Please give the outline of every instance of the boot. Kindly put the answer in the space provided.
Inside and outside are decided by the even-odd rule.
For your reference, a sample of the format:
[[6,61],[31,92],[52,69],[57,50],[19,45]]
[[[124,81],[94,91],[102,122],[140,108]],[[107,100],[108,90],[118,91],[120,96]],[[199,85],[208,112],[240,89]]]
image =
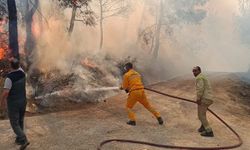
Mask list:
[[162,117],[158,117],[157,119],[159,124],[162,125],[163,125],[164,121],[163,121]]
[[136,126],[136,122],[131,120],[130,119],[127,123],[127,124],[132,126]]
[[201,125],[201,127],[196,131],[201,132],[205,131],[205,129],[203,125]]
[[199,135],[206,137],[214,137],[213,131],[204,131]]
[[17,138],[16,137],[15,144],[20,145],[22,145],[22,141],[21,141]]
[[25,150],[30,143],[27,141],[21,145],[20,150]]

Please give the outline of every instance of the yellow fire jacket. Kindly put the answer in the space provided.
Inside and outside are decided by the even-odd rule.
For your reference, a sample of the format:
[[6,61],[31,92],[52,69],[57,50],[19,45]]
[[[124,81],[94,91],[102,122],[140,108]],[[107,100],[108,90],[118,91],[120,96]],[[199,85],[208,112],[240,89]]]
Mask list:
[[125,73],[123,77],[123,81],[122,88],[129,91],[130,92],[134,90],[143,89],[144,87],[141,79],[141,75],[139,73],[132,69],[131,69],[126,73]]
[[208,80],[204,75],[200,73],[195,79],[196,81],[196,89],[197,99],[199,99],[203,102],[208,101],[206,100],[211,100],[209,101],[213,100],[212,89]]

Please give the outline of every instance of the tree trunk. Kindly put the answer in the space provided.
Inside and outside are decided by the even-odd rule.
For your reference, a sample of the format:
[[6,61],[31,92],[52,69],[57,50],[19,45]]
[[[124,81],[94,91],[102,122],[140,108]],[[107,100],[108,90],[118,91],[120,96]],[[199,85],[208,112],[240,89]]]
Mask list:
[[160,37],[162,22],[164,2],[163,1],[165,0],[161,0],[160,2],[160,6],[158,7],[160,7],[157,21],[156,28],[154,43],[153,52],[153,58],[156,59],[158,58],[159,51],[160,45]]
[[68,32],[68,33],[70,37],[73,31],[75,19],[77,7],[74,3],[72,10],[72,14],[71,17],[70,24]]
[[17,19],[17,13],[15,0],[7,0],[8,9],[9,21],[9,47],[11,51],[12,56],[18,59],[19,59],[19,53],[18,40],[18,36]]
[[[31,60],[30,58],[34,49],[35,49],[35,39],[33,31],[32,33],[33,16],[37,9],[39,4],[39,0],[35,0],[34,2],[35,3],[30,5],[28,1],[29,0],[25,0],[26,2],[26,12],[25,16],[26,28],[26,33],[25,50],[26,56],[27,68],[28,66],[28,69],[31,64],[30,60]],[[31,9],[30,7],[31,5]]]
[[102,0],[99,0],[100,4],[100,41],[99,50],[102,50],[103,44],[103,36],[104,38],[103,29],[103,7]]
[[143,9],[140,17],[140,21],[138,31],[139,31],[138,34],[136,44],[137,46],[139,44],[141,39],[140,40],[141,37],[139,35],[142,30],[141,30],[144,24],[145,20],[144,21],[145,11],[145,3],[143,0],[142,4],[143,2]]

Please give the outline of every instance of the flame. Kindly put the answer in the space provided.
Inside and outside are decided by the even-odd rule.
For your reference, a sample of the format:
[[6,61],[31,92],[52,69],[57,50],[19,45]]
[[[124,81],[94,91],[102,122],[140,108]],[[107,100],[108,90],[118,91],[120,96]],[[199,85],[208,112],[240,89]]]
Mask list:
[[97,65],[86,57],[85,59],[81,61],[81,64],[86,67],[93,68],[97,68]]
[[5,54],[5,50],[2,48],[0,48],[0,60],[2,60],[4,58]]
[[1,19],[0,22],[0,60],[4,59],[6,53],[8,49],[8,37],[7,32],[5,28],[5,27],[7,24],[7,20],[5,19]]

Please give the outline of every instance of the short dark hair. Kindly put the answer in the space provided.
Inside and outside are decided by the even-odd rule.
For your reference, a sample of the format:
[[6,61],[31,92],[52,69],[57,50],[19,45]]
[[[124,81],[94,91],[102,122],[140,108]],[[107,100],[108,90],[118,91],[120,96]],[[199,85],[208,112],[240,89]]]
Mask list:
[[125,64],[125,67],[128,69],[132,69],[133,68],[133,64],[129,62]]
[[194,68],[201,72],[201,68],[199,66],[197,66],[195,67]]
[[13,69],[18,69],[20,67],[19,62],[19,60],[15,58],[10,61],[11,67]]

